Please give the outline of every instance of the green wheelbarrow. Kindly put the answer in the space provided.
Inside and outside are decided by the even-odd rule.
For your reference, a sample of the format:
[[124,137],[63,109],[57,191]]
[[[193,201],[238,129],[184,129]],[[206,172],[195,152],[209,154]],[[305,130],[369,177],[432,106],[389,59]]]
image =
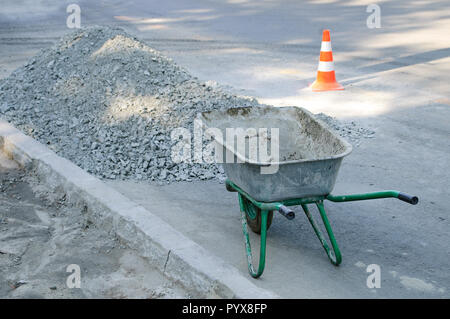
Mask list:
[[[205,128],[209,130],[215,141],[216,160],[222,164],[227,175],[226,190],[238,193],[239,203],[249,272],[253,278],[261,277],[265,267],[267,231],[271,225],[274,212],[278,212],[289,220],[295,219],[295,212],[289,206],[301,206],[332,264],[338,266],[343,260],[324,207],[324,201],[343,202],[387,198],[397,198],[413,205],[418,204],[418,197],[392,190],[367,193],[337,196],[331,195],[342,159],[352,151],[351,145],[332,131],[323,123],[306,110],[298,107],[254,107],[252,108],[236,108],[220,111],[203,112],[199,118]],[[255,233],[260,234],[260,256],[257,270],[253,265],[252,252],[249,238],[248,225]],[[329,244],[309,211],[308,205],[316,205],[329,238]],[[275,159],[265,156],[263,160],[251,153],[252,146],[258,145],[267,150],[267,146],[278,155]],[[267,135],[268,127],[275,128],[276,134]],[[258,143],[264,139],[267,145]],[[229,129],[233,129],[233,134],[229,134]],[[244,144],[239,147],[239,141]],[[253,144],[252,139],[257,140]]]
[[[418,203],[418,197],[391,190],[360,194],[337,196],[330,195],[307,197],[283,200],[276,202],[261,202],[254,199],[239,187],[229,180],[226,180],[226,187],[228,191],[238,192],[239,203],[241,212],[242,224],[248,263],[248,268],[252,277],[257,278],[261,276],[265,267],[266,245],[267,231],[271,224],[274,212],[278,212],[289,220],[295,219],[295,213],[287,206],[301,206],[313,228],[332,264],[337,266],[341,263],[342,259],[341,253],[335,238],[324,207],[324,200],[329,200],[335,202],[340,202],[366,200],[384,198],[397,198],[406,202],[414,205]],[[247,225],[251,228],[253,232],[260,234],[260,257],[258,269],[255,270],[252,260],[252,254]],[[331,249],[308,208],[308,204],[315,204],[319,210],[321,218],[327,232],[332,249]]]

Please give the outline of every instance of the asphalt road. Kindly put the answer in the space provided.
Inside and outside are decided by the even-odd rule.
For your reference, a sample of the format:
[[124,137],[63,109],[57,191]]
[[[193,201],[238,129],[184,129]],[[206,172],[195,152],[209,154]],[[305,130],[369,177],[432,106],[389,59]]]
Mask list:
[[[397,189],[420,196],[420,205],[411,206],[398,201],[388,200],[329,205],[329,214],[345,260],[339,268],[333,267],[327,260],[307,221],[299,214],[294,223],[277,216],[269,233],[268,268],[257,284],[274,291],[285,297],[425,297],[448,298],[450,286],[449,183],[450,137],[450,39],[447,34],[450,27],[450,4],[446,1],[381,1],[381,29],[369,29],[366,24],[368,0],[334,1],[253,1],[247,0],[211,1],[114,1],[79,1],[82,25],[105,24],[121,25],[173,59],[202,80],[212,80],[228,86],[233,90],[275,105],[300,105],[315,112],[324,112],[342,119],[352,119],[376,132],[374,139],[363,141],[343,163],[334,193],[347,193],[388,189]],[[245,274],[246,268],[235,194],[226,193],[221,184],[210,182],[195,184],[177,184],[161,187],[149,185],[114,183],[117,188],[144,205],[160,207],[159,214],[176,228],[238,267]],[[66,23],[66,6],[73,1],[4,1],[0,15],[0,76],[4,77],[40,49],[49,45],[68,30]],[[321,31],[330,28],[337,78],[347,88],[341,92],[313,93],[303,89],[314,80],[320,47]],[[366,284],[368,264],[378,264],[381,270],[381,288],[369,289]]]

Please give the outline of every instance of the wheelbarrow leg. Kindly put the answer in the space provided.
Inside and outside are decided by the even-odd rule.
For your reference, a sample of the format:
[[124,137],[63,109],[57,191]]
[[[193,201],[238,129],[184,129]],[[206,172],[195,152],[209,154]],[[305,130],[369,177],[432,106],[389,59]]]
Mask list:
[[248,230],[245,211],[242,196],[243,195],[239,194],[239,199],[241,214],[241,218],[245,245],[247,257],[248,267],[249,272],[253,278],[257,278],[261,276],[263,272],[265,267],[266,247],[267,227],[267,223],[269,211],[267,210],[261,210],[261,223],[260,246],[260,255],[258,269],[256,272],[253,265],[253,261],[251,247]]
[[301,205],[316,234],[326,252],[328,257],[332,263],[337,266],[341,263],[342,257],[330,224],[327,217],[324,207],[323,201],[317,201],[316,204],[320,213],[323,222],[329,237],[331,244],[333,248],[333,251],[331,251],[326,240],[322,234],[317,224],[313,218],[306,204]]

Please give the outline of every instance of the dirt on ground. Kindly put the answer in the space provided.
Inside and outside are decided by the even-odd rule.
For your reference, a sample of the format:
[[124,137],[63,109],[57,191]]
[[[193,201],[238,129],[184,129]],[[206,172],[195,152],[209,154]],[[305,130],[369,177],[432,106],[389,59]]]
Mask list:
[[[80,210],[66,204],[63,198],[49,200],[44,188],[33,176],[0,153],[0,298],[183,298],[191,298],[190,294],[182,287],[172,282],[147,262],[121,243],[118,239],[93,225]],[[76,273],[74,269],[78,267],[80,271],[80,288],[77,288]]]

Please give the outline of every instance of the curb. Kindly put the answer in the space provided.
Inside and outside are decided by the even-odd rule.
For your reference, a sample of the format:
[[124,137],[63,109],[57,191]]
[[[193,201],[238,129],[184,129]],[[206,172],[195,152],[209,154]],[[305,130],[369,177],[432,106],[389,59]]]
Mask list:
[[66,201],[83,209],[96,225],[114,234],[130,248],[146,259],[169,278],[181,284],[194,293],[196,298],[242,298],[246,299],[261,298],[280,298],[276,294],[255,285],[236,268],[210,253],[152,213],[111,188],[95,177],[89,174],[68,160],[59,156],[42,144],[24,134],[6,121],[0,119],[0,149],[22,166],[33,170],[39,178],[51,191],[65,196]]

